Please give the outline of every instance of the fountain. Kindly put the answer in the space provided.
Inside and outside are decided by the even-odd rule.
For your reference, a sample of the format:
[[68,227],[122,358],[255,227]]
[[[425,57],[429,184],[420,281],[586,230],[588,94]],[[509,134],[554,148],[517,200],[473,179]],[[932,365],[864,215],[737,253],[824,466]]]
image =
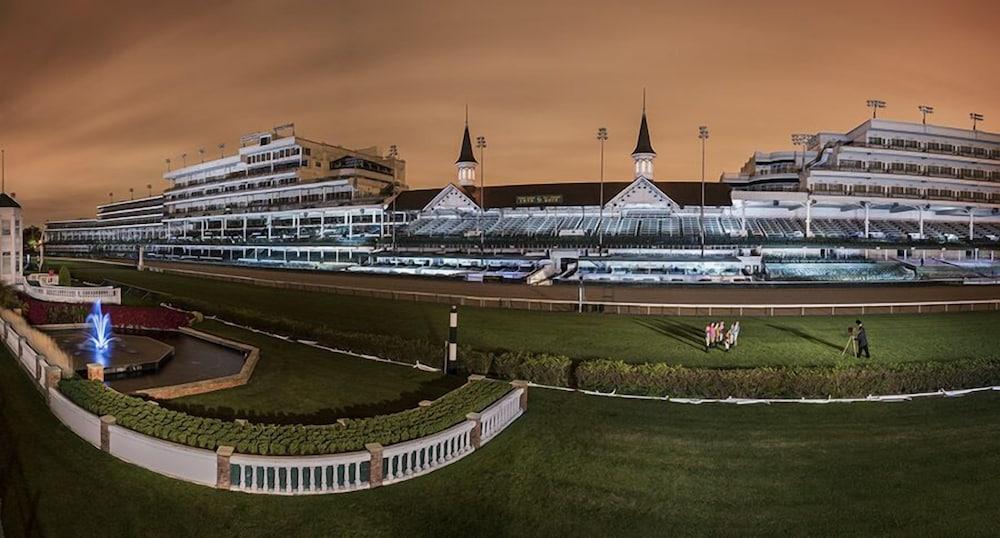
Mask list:
[[86,324],[90,332],[88,336],[89,342],[93,344],[95,351],[99,353],[108,349],[113,339],[110,314],[103,313],[100,300],[95,301],[91,312],[86,318]]

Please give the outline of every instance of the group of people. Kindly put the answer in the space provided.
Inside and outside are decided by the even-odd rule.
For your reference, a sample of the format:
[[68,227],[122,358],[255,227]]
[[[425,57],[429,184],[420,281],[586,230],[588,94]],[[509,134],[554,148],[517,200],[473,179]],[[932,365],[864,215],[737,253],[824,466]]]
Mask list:
[[733,322],[727,330],[723,321],[709,323],[705,329],[705,351],[707,352],[713,347],[721,347],[727,351],[731,348],[737,345],[740,332],[740,325],[739,321]]
[[865,358],[870,358],[868,338],[866,330],[861,320],[856,320],[855,325],[848,328],[848,333],[849,339],[841,356],[845,355],[849,349],[853,347],[853,352],[856,357],[860,358],[863,352]]

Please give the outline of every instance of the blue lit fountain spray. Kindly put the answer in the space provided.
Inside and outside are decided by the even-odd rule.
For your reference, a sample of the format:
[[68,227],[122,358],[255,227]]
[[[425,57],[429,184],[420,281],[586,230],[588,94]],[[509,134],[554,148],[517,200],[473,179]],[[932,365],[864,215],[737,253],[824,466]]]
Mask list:
[[102,355],[109,347],[113,339],[110,314],[103,313],[100,300],[94,302],[91,313],[87,316],[86,321],[89,331],[88,340],[93,346],[98,355]]

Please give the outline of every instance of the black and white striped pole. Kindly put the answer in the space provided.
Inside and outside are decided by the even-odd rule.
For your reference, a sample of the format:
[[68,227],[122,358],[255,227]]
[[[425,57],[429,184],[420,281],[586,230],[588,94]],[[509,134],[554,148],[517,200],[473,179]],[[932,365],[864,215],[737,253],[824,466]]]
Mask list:
[[458,321],[458,311],[457,306],[452,305],[449,316],[449,336],[447,346],[447,350],[443,372],[446,374],[450,371],[450,367],[457,359],[457,343]]

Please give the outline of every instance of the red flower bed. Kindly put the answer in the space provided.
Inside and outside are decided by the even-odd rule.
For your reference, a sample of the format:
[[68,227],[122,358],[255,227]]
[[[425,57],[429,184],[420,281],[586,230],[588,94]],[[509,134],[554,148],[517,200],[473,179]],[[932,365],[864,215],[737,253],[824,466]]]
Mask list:
[[[103,312],[110,314],[112,326],[116,328],[140,328],[166,330],[176,329],[189,324],[191,318],[188,314],[162,307],[111,305],[102,305]],[[84,323],[92,307],[87,305],[47,302],[25,297],[24,301],[27,305],[26,317],[31,324],[36,325],[74,323]]]

